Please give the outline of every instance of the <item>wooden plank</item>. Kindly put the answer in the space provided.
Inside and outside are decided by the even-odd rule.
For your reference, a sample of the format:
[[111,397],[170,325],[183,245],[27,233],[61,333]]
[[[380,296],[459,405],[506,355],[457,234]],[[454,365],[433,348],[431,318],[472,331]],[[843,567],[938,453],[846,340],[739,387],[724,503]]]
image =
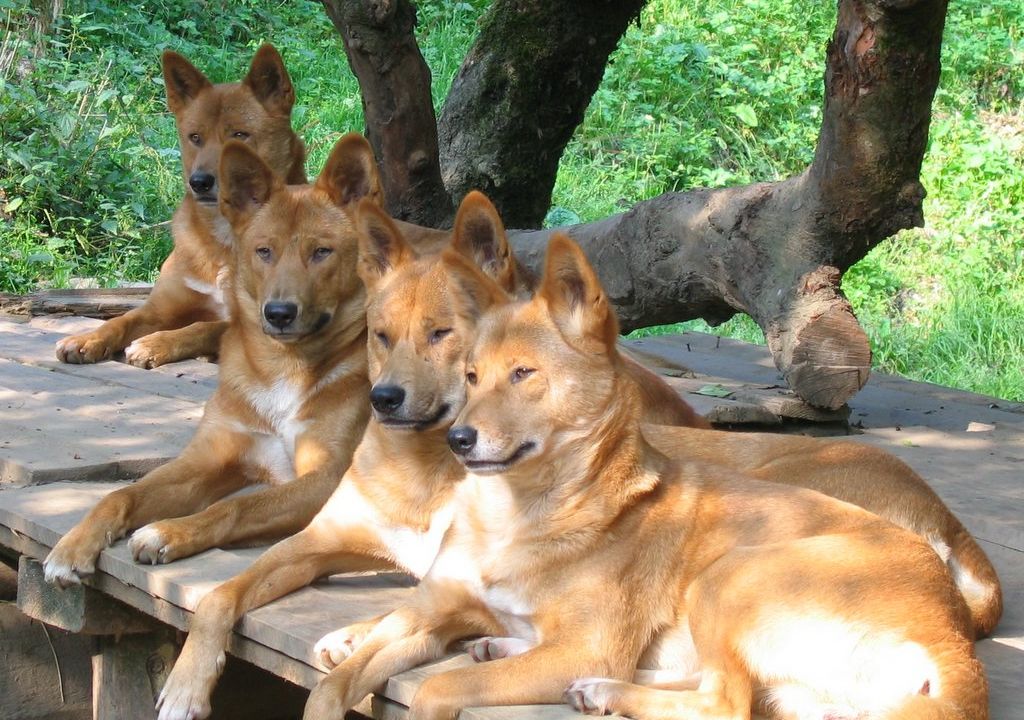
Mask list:
[[150,633],[117,638],[112,636],[101,638],[99,654],[93,656],[93,720],[122,720],[128,718],[146,720],[156,718],[155,701],[165,676],[164,669],[173,665],[174,645],[164,633]]
[[[306,665],[315,675],[294,667],[287,669],[286,679],[311,688],[320,674],[311,648],[327,632],[355,622],[369,619],[397,605],[409,593],[410,578],[396,573],[335,576],[246,615],[239,626],[237,635]],[[102,552],[97,565],[99,571],[90,584],[137,609],[181,629],[187,628],[191,613],[203,596],[218,584],[242,571],[262,552],[261,548],[214,550],[167,565],[141,565],[134,562],[123,540]],[[103,496],[121,484],[82,482],[27,487],[0,493],[0,526],[36,544],[31,549],[22,541],[18,549],[40,558]],[[244,652],[242,658],[282,675],[279,658]]]
[[[406,594],[408,581],[391,575],[337,576],[250,613],[240,624],[232,640],[231,652],[298,684],[311,688],[322,674],[312,658],[312,645],[326,632],[358,620],[369,618],[398,604]],[[131,561],[122,541],[102,554],[94,587],[180,628],[187,627],[190,611],[206,591],[250,562],[260,550],[216,550],[166,566],[140,566]],[[36,553],[43,553],[101,496],[116,485],[77,483],[23,488],[0,493],[0,523],[8,534],[0,533],[0,544],[15,545],[15,532],[35,543]],[[1024,655],[1024,553],[988,542],[985,546],[1003,579],[1007,600],[1006,614],[994,638],[978,646],[989,665],[993,688],[993,717],[1024,720],[1008,698],[1016,697],[1020,663]],[[388,684],[383,694],[399,704],[408,703],[423,678],[470,661],[461,653],[433,665],[396,676]],[[567,717],[568,708],[553,706],[520,711],[507,708],[473,709],[462,717],[483,720],[518,717]],[[952,484],[946,491],[955,493],[958,487]],[[167,607],[179,614],[175,620]],[[252,651],[261,647],[263,656]],[[1014,505],[1019,517],[1020,503]]]
[[1024,466],[1024,435],[1011,428],[982,432],[951,432],[919,427],[871,429],[850,439],[884,448],[906,462],[924,477],[974,535],[1019,550],[1024,550],[1024,528],[1020,525],[1024,514],[1024,485],[1021,481],[1021,471]]
[[0,359],[0,484],[23,484],[82,479],[137,477],[178,454],[190,439],[202,412],[202,405],[196,402],[160,397],[122,386],[109,384]]
[[0,358],[66,375],[92,380],[100,383],[125,387],[147,394],[199,403],[205,402],[217,386],[218,365],[195,359],[150,370],[139,369],[123,362],[108,361],[92,364],[66,364],[56,359],[54,347],[57,341],[66,334],[30,325],[18,325],[0,322]]
[[[299,661],[247,637],[244,628],[251,615],[242,622],[243,627],[231,636],[228,650],[231,654],[304,688],[311,690],[323,676],[324,672],[305,661]],[[163,623],[181,631],[187,631],[191,620],[190,612],[135,587],[130,586],[101,570],[86,581],[86,585],[130,606]],[[0,546],[39,559],[44,558],[50,548],[35,541],[0,524]],[[308,606],[307,598],[312,589],[307,589],[276,602],[273,609],[288,614],[290,606],[301,607]],[[338,627],[327,615],[323,631],[317,638]],[[332,597],[331,603],[344,605],[344,599]],[[253,612],[260,614],[269,609],[269,606]]]
[[151,286],[107,289],[67,289],[45,290],[25,295],[16,295],[8,293],[0,293],[0,310],[13,315],[38,315],[67,314],[106,319],[120,315],[143,304],[150,294]]
[[[916,382],[875,372],[867,384],[849,403],[852,422],[870,427],[913,426],[927,426],[948,431],[963,431],[972,420],[990,423],[1014,424],[1024,429],[1024,403],[1015,403],[931,384]],[[660,358],[660,362],[688,368],[700,379],[710,376],[728,378],[731,383],[763,388],[786,385],[766,347],[700,333],[682,333],[625,341],[626,345],[646,355]],[[691,393],[686,396],[699,411],[706,411],[707,404]]]

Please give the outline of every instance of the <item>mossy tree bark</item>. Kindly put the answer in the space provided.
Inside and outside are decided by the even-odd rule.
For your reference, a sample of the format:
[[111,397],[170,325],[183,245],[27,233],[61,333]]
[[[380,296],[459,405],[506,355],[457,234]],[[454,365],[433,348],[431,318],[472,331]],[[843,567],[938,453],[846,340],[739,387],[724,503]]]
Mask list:
[[540,227],[550,206],[559,160],[601,81],[609,57],[629,25],[636,19],[647,0],[496,0],[481,21],[480,31],[452,84],[439,120],[442,178],[455,199],[476,188],[489,196],[499,209],[507,227]]
[[[775,361],[794,391],[813,405],[838,408],[866,382],[870,367],[870,346],[839,286],[843,272],[878,243],[903,228],[922,225],[923,190],[919,178],[939,69],[946,0],[840,0],[836,29],[825,55],[825,111],[814,160],[802,174],[780,182],[661,195],[612,218],[565,229],[583,245],[599,271],[626,329],[699,317],[718,323],[738,312],[748,312],[763,330]],[[506,12],[508,33],[493,52],[478,42],[468,55],[442,115],[443,177],[457,197],[474,185],[491,193],[509,226],[536,226],[550,199],[556,160],[564,148],[563,129],[581,117],[566,109],[539,108],[528,100],[538,88],[549,104],[560,104],[555,88],[588,87],[569,58],[553,65],[540,61],[528,38],[561,38],[556,9],[571,17],[597,13],[598,2],[547,2],[543,13],[525,0],[496,0],[482,24],[481,36],[501,30],[489,24]],[[539,269],[550,231],[518,232],[512,242],[525,264]],[[518,25],[515,20],[532,9],[538,13],[530,25]],[[623,31],[640,3],[617,20]],[[518,54],[504,45],[516,41],[529,50]]]

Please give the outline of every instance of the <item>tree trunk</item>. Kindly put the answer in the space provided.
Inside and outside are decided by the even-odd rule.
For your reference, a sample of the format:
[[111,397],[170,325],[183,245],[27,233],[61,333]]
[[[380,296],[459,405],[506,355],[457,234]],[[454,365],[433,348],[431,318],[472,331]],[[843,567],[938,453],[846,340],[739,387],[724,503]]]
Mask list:
[[322,0],[328,14],[342,38],[350,66],[360,85],[367,135],[380,165],[387,207],[393,217],[431,227],[439,227],[450,222],[453,215],[451,202],[442,182],[439,168],[437,126],[431,95],[431,75],[415,41],[416,10],[408,0]]
[[550,204],[559,161],[601,80],[606,62],[631,21],[635,20],[647,0],[496,0],[481,21],[480,32],[454,80],[440,117],[441,165],[445,186],[452,197],[459,200],[472,189],[482,190],[495,204],[508,227],[540,227]]
[[[824,118],[814,161],[804,173],[788,180],[741,187],[667,194],[641,203],[625,214],[566,229],[580,242],[598,269],[626,329],[699,317],[719,323],[739,311],[748,312],[762,329],[775,361],[792,389],[811,405],[838,408],[867,382],[871,348],[839,286],[842,272],[898,229],[921,225],[924,191],[918,180],[930,121],[930,106],[938,80],[946,0],[840,0],[837,28],[828,48]],[[550,230],[518,233],[512,240],[518,256],[528,266],[539,271]]]

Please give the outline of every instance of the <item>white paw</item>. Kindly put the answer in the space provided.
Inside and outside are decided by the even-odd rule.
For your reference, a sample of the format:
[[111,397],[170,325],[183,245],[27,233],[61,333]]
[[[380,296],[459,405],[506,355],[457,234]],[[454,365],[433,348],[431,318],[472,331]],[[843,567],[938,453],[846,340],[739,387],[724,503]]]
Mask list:
[[76,564],[67,558],[58,544],[48,555],[43,564],[45,580],[62,588],[80,584],[82,577],[93,574],[95,570],[94,562]]
[[526,652],[534,647],[533,643],[518,638],[504,637],[483,637],[466,643],[465,648],[469,655],[477,662],[484,662],[518,655]]
[[124,350],[125,358],[130,364],[144,368],[149,359],[149,354],[145,348],[136,340],[129,344]]
[[591,678],[578,679],[571,683],[564,692],[564,701],[579,712],[596,715],[603,715],[608,714],[610,702],[612,698],[613,690],[616,681],[604,678]]
[[135,561],[139,563],[149,563],[153,565],[164,562],[168,551],[167,542],[161,532],[151,524],[138,529],[133,533],[128,542],[128,546]]
[[366,635],[360,624],[345,627],[327,634],[320,639],[314,647],[314,655],[324,667],[330,669],[338,665],[352,655],[362,642]]
[[202,720],[209,717],[211,713],[210,698],[217,679],[223,671],[226,660],[226,655],[222,651],[217,658],[213,674],[200,678],[200,673],[183,667],[181,659],[177,662],[159,695],[156,707],[159,712],[158,720]]
[[151,347],[151,343],[146,339],[153,336],[147,336],[134,341],[125,348],[124,352],[126,360],[131,365],[144,369],[149,369],[164,364],[164,360],[160,356],[160,354]]

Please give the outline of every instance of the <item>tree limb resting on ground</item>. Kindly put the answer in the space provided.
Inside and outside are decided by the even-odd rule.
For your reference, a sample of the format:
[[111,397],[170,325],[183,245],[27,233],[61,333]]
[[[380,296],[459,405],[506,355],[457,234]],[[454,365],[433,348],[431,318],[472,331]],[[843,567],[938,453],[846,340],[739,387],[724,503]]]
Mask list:
[[[778,182],[665,195],[640,203],[624,214],[565,229],[583,245],[605,284],[626,329],[702,317],[714,323],[746,311],[763,330],[776,364],[796,394],[818,407],[838,408],[864,385],[870,372],[871,347],[840,287],[842,272],[899,229],[922,225],[924,192],[919,179],[939,70],[946,0],[840,0],[836,30],[827,48],[823,121],[813,162],[801,175]],[[575,103],[598,87],[579,73],[591,46],[590,61],[604,65],[611,48],[643,3],[631,2],[604,26],[595,16],[615,3],[551,1],[544,6],[528,0],[496,0],[482,23],[483,31],[460,71],[442,117],[443,164],[448,191],[458,195],[474,186],[491,193],[508,226],[535,226],[550,200],[556,162],[568,139],[564,129],[579,122],[583,112]],[[592,20],[592,35],[572,38],[577,57],[542,63],[539,47],[560,47],[566,17]],[[550,231],[516,232],[512,242],[525,264],[539,270]],[[502,38],[496,18],[506,18],[510,32]],[[487,143],[462,139],[488,132]],[[516,17],[532,12],[530,23],[512,23]],[[547,107],[558,100],[565,93],[566,107]]]

